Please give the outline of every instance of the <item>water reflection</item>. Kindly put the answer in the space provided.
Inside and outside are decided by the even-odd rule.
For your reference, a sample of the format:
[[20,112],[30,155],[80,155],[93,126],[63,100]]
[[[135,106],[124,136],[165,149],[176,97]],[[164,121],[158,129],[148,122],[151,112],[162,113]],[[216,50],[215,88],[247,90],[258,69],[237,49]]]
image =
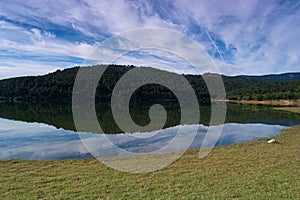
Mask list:
[[[160,102],[166,108],[167,114],[167,121],[163,129],[156,134],[151,130],[141,133],[136,130],[132,130],[130,134],[123,134],[114,121],[111,112],[109,104],[97,104],[97,115],[102,128],[106,134],[82,133],[76,133],[72,115],[71,104],[51,103],[0,103],[0,159],[20,158],[21,159],[83,159],[92,157],[81,142],[79,138],[84,139],[86,144],[92,148],[93,155],[101,157],[106,157],[127,155],[126,153],[120,154],[114,151],[112,144],[134,154],[141,153],[147,153],[159,150],[174,138],[179,128],[184,126],[188,137],[185,138],[189,140],[189,128],[192,129],[197,125],[180,125],[180,110],[177,102]],[[236,104],[229,104],[227,108],[226,122],[224,126],[223,131],[215,147],[223,145],[247,141],[262,137],[267,137],[278,134],[284,127],[300,124],[300,115],[295,113],[289,113],[271,109],[267,106],[244,105]],[[197,134],[190,148],[198,148],[202,146],[203,139],[207,133],[207,129],[210,121],[210,106],[200,105],[200,120]],[[130,109],[131,115],[134,121],[141,126],[146,125],[150,122],[148,114],[149,107],[153,104],[145,105],[131,105]],[[179,145],[168,151],[178,151],[183,150],[183,146]],[[120,134],[107,134],[109,133],[122,133]],[[109,138],[110,142],[104,139]],[[105,147],[105,151],[101,147]]]
[[[72,114],[71,104],[61,103],[0,103],[0,117],[15,120],[19,120],[27,122],[36,122],[48,124],[63,129],[75,131],[75,127]],[[289,113],[271,109],[267,106],[246,105],[234,104],[228,104],[227,109],[226,123],[260,123],[273,125],[292,126],[300,123],[300,115],[296,113]],[[114,121],[109,104],[107,103],[97,104],[97,109],[96,107],[99,122],[105,133],[122,133],[122,132]],[[167,109],[167,119],[164,128],[172,127],[178,125],[180,122],[180,110],[178,104],[175,102],[159,102]],[[148,114],[149,107],[153,104],[149,104],[147,105],[132,105],[130,108],[131,115],[134,121],[140,126],[147,125],[150,121]],[[210,121],[210,117],[211,111],[209,106],[200,105],[200,124],[208,125]],[[136,132],[139,130],[133,130],[130,132]]]
[[[0,118],[0,159],[9,159],[13,158],[42,160],[55,159],[82,159],[91,158],[91,156],[80,141],[79,136],[91,147],[92,145],[93,154],[101,157],[122,156],[127,154],[117,154],[113,150],[113,144],[121,148],[134,153],[146,153],[159,149],[171,141],[174,137],[180,125],[163,129],[160,133],[148,138],[144,138],[153,134],[150,132],[144,133],[122,134],[107,134],[78,133],[71,131],[62,129],[58,129],[53,126],[39,123],[31,123],[16,121]],[[225,123],[221,136],[218,141],[216,147],[224,145],[252,140],[262,137],[267,137],[278,134],[285,126],[254,123],[248,124]],[[200,125],[195,139],[190,148],[197,148],[201,147],[203,139],[207,130],[207,126]],[[183,147],[179,145],[170,151],[181,151]],[[108,137],[112,143],[103,143],[104,137]],[[188,128],[197,125],[184,125]],[[106,146],[105,151],[101,147]],[[138,137],[142,134],[144,137]],[[101,152],[97,150],[102,149]]]

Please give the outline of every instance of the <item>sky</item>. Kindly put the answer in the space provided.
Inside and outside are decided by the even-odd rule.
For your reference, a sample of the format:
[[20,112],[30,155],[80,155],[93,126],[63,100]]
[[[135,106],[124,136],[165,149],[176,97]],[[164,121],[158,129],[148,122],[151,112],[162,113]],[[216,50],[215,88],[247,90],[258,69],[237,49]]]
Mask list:
[[[258,75],[300,71],[300,1],[268,0],[264,1],[254,0],[206,0],[150,0],[146,1],[138,0],[70,0],[66,1],[56,0],[47,1],[41,0],[0,0],[0,79],[21,76],[45,74],[54,71],[79,65],[83,65],[91,52],[104,41],[114,36],[131,30],[152,27],[163,28],[173,30],[183,34],[199,43],[209,55],[217,67],[219,73],[230,75],[246,74],[251,75]],[[132,64],[140,66],[152,66],[179,73],[192,74],[201,72],[195,71],[193,67],[177,55],[158,49],[138,49],[129,52],[113,62],[117,64]],[[90,64],[102,63],[90,61]],[[161,38],[158,42],[165,43]]]

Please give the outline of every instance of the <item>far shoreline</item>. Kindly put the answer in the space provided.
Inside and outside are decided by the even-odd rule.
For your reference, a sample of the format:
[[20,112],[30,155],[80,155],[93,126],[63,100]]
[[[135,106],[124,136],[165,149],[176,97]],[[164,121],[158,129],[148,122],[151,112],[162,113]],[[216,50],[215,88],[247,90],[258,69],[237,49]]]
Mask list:
[[265,105],[282,106],[296,106],[296,107],[300,106],[300,99],[294,100],[287,100],[283,99],[277,100],[264,100],[260,101],[256,100],[232,100],[226,99],[224,100],[215,100],[216,102],[220,102],[237,103],[246,104],[261,105]]

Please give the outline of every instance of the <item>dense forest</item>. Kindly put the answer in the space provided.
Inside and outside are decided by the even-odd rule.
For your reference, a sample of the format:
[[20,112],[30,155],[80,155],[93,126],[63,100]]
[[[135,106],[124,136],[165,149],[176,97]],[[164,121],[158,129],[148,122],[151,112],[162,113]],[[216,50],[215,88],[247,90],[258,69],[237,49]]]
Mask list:
[[300,99],[300,81],[281,81],[277,82],[259,82],[255,84],[251,84],[246,87],[241,88],[237,89],[228,90],[227,93],[227,97],[228,99],[239,100],[267,100],[288,99]]
[[[0,101],[70,101],[72,97],[73,86],[79,67],[74,68],[66,69],[62,71],[58,69],[56,72],[41,76],[35,76],[23,77],[0,80]],[[227,95],[227,99],[263,100],[278,99],[300,99],[300,77],[298,73],[291,74],[261,76],[257,77],[253,76],[241,76],[231,77],[222,75]],[[113,90],[116,84],[122,76],[135,67],[131,66],[109,65],[99,82],[96,94],[96,100],[102,102],[109,101]],[[175,95],[167,88],[161,85],[155,84],[146,84],[135,91],[132,97],[132,101],[150,101],[161,100],[176,101]],[[197,97],[200,102],[209,102],[211,98],[203,78],[199,75],[184,75],[193,88]],[[173,73],[151,68],[155,72],[159,72],[164,77],[173,76],[171,77],[181,76]],[[185,93],[185,88],[176,86],[180,92]],[[205,74],[202,76],[210,76],[213,74]],[[95,67],[104,67],[100,65]]]
[[237,76],[235,77],[244,77],[252,79],[264,81],[271,82],[282,82],[287,81],[300,80],[300,73],[284,73],[282,74],[272,74],[257,76],[247,76],[243,75]]

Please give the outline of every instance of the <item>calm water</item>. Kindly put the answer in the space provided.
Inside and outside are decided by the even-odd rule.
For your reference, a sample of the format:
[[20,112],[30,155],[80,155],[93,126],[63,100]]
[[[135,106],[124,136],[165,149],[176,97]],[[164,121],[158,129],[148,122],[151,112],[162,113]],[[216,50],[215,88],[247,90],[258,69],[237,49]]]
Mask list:
[[[173,139],[180,128],[184,127],[187,135],[189,135],[189,129],[193,129],[197,126],[197,134],[190,148],[200,148],[207,133],[208,124],[210,119],[210,106],[201,106],[201,119],[199,125],[179,125],[180,112],[177,106],[170,103],[166,104],[168,116],[166,126],[160,131],[156,132],[153,130],[141,133],[134,130],[129,134],[123,134],[113,121],[109,106],[105,104],[98,107],[97,110],[99,121],[106,134],[84,133],[79,133],[75,132],[74,124],[72,118],[71,106],[67,104],[21,104],[0,103],[0,159],[8,159],[12,158],[27,159],[83,159],[92,157],[82,143],[80,139],[86,144],[91,144],[95,146],[105,146],[105,151],[97,148],[93,149],[93,154],[102,157],[118,156],[123,154],[113,151],[113,145],[117,145],[118,147],[134,153],[148,153],[159,149],[166,145]],[[291,113],[273,110],[268,107],[232,104],[228,106],[226,121],[222,133],[215,146],[220,146],[252,140],[263,137],[269,137],[280,133],[281,130],[293,125],[300,124],[300,115]],[[140,125],[145,125],[150,122],[147,113],[149,107],[145,106],[133,106],[131,109],[132,118]],[[179,145],[171,151],[179,151],[183,148]],[[106,142],[108,137],[111,143]],[[212,128],[218,128],[218,124]]]

